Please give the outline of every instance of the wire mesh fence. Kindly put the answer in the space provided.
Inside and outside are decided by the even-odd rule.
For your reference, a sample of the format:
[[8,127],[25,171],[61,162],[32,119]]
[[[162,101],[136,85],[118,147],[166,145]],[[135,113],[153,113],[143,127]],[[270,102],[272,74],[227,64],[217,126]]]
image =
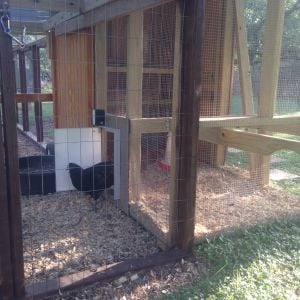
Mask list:
[[[27,136],[19,134],[19,146],[25,275],[27,283],[46,282],[51,279],[84,271],[89,271],[134,257],[143,257],[160,251],[159,247],[170,247],[173,232],[186,220],[180,219],[182,211],[194,208],[180,206],[174,196],[174,190],[185,179],[176,173],[180,158],[176,150],[185,124],[175,123],[182,117],[181,96],[186,92],[182,86],[182,58],[184,26],[187,16],[178,1],[171,1],[153,7],[135,11],[120,17],[109,17],[108,4],[104,6],[101,22],[96,22],[96,10],[89,14],[89,26],[80,29],[80,21],[71,23],[77,30],[70,30],[63,25],[48,33],[48,53],[41,47],[38,59],[26,48],[25,55],[25,75],[21,78],[20,50],[16,51],[15,62],[17,91],[23,93],[52,94],[53,102],[26,101],[30,133],[37,135],[35,102],[42,103],[44,142],[50,143],[47,153]],[[266,116],[261,113],[262,75],[265,38],[267,4],[265,0],[245,1],[243,7],[236,5],[242,1],[210,0],[205,5],[201,55],[201,89],[196,91],[195,101],[199,101],[200,128],[198,137],[196,193],[194,224],[195,237],[200,238],[278,218],[285,218],[299,214],[299,191],[300,157],[292,141],[299,141],[297,126],[282,128],[278,126],[240,125],[240,119],[233,119],[230,125],[205,127],[205,120],[233,116],[258,117],[273,117],[273,110]],[[299,59],[299,35],[294,29],[299,27],[299,9],[295,1],[286,1],[285,18],[275,110],[276,115],[299,113],[300,94],[298,65]],[[95,125],[92,117],[94,108],[106,110],[106,125],[102,127]],[[290,139],[288,150],[268,151],[276,141],[273,137]],[[40,69],[38,80],[42,90],[36,91],[35,79],[37,75],[33,64],[38,60]],[[19,124],[24,124],[24,102],[18,104]],[[270,185],[263,185],[262,180],[270,177]],[[55,7],[45,11],[50,15],[54,14]],[[25,76],[26,90],[21,86]],[[20,15],[19,23],[26,22]],[[252,88],[247,94],[247,83]]]

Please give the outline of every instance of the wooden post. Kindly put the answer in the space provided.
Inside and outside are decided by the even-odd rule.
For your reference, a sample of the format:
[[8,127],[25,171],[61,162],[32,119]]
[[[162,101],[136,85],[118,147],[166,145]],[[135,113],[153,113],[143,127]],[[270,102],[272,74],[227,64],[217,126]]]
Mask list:
[[4,153],[3,142],[4,142],[2,134],[2,118],[0,112],[0,183],[1,181],[0,190],[0,234],[1,238],[0,247],[0,299],[8,300],[13,298],[13,271],[11,263],[10,250],[11,252],[10,243],[10,236],[9,215],[8,208],[7,187],[5,167]]
[[[244,13],[244,0],[235,0],[235,10],[237,33],[237,45],[239,72],[240,76],[242,97],[243,111],[243,115],[255,115],[254,107],[254,103],[252,82],[251,73],[251,69],[248,50],[248,42],[246,25]],[[257,163],[257,154],[249,153],[248,155],[249,163],[249,167],[250,177],[255,180],[257,179],[256,169]],[[255,132],[255,130],[250,130],[251,132]]]
[[171,244],[189,251],[192,249],[194,241],[195,211],[196,185],[197,173],[197,152],[199,121],[199,98],[201,94],[201,55],[203,32],[203,26],[204,0],[181,0],[181,16],[184,16],[183,23],[183,38],[182,59],[181,92],[181,97],[176,116],[176,130],[174,135],[176,146],[175,162],[172,166],[174,169],[172,197],[170,211],[170,234]]
[[[27,93],[26,71],[25,60],[25,55],[24,51],[20,50],[18,51],[19,61],[20,89],[21,93]],[[29,131],[29,126],[28,107],[28,103],[22,103],[22,116],[23,130],[25,131]]]
[[[268,0],[266,21],[265,26],[264,41],[261,76],[260,91],[258,117],[272,117],[274,113],[277,96],[278,81],[279,75],[281,52],[283,30],[285,9],[285,0]],[[270,160],[270,156],[259,156],[256,167],[259,180],[263,185],[269,184]],[[265,133],[263,130],[259,133]]]
[[[41,89],[40,70],[40,56],[39,47],[33,45],[32,49],[32,53],[33,73],[33,85],[34,93],[41,93]],[[34,105],[35,118],[36,128],[37,140],[38,142],[42,142],[44,138],[43,135],[43,129],[42,108],[42,103],[38,102],[35,102]]]
[[[3,128],[5,155],[5,175],[7,182],[6,187],[8,212],[9,216],[10,248],[10,262],[8,261],[5,263],[11,263],[12,267],[12,271],[14,292],[14,297],[9,299],[17,299],[22,297],[24,293],[24,271],[23,254],[22,231],[21,206],[20,199],[19,184],[17,142],[16,115],[15,110],[15,96],[16,92],[15,79],[15,69],[13,59],[12,39],[0,28],[0,54],[1,86],[2,90],[1,96],[3,120]],[[0,0],[0,7],[2,10],[4,4],[5,0]],[[3,188],[3,182],[1,181],[2,190]]]
[[[107,22],[105,21],[96,25],[95,30],[95,80],[96,88],[95,103],[95,107],[99,109],[104,109],[107,113],[107,87],[108,89],[107,77]],[[101,135],[101,150],[102,160],[107,160],[107,133],[104,129],[100,129],[102,130]]]
[[[143,11],[138,11],[129,15],[128,22],[128,49],[127,56],[128,54],[127,63],[128,67],[127,78],[127,114],[129,119],[140,118],[142,117],[142,92],[143,70]],[[131,196],[132,200],[137,201],[139,198],[139,194],[141,163],[141,134],[138,129],[131,125],[129,137],[129,151],[130,155],[129,160],[129,172]]]
[[[223,10],[225,15],[224,14],[224,19],[221,23],[222,26],[220,30],[224,30],[221,46],[221,58],[220,69],[221,67],[219,83],[220,84],[216,85],[218,90],[216,92],[218,96],[219,100],[219,107],[217,110],[219,115],[227,115],[229,112],[230,103],[232,94],[232,88],[234,60],[233,58],[234,54],[234,10],[233,1],[227,1],[225,0],[223,4],[224,6]],[[226,151],[227,148],[218,144],[216,154],[216,166],[224,165],[225,161]]]

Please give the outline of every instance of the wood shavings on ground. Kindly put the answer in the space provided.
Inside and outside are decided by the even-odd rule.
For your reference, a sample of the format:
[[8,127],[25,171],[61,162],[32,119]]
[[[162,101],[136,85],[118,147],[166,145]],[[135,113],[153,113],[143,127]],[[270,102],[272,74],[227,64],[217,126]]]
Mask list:
[[[262,187],[250,180],[247,172],[237,168],[229,167],[211,168],[207,166],[198,167],[196,210],[196,219],[195,234],[198,239],[205,236],[242,227],[248,227],[272,219],[300,215],[300,198],[286,192],[270,187]],[[154,164],[142,172],[141,180],[140,199],[131,203],[132,208],[145,214],[151,217],[151,221],[166,235],[168,231],[169,203],[170,173],[160,169],[158,165]]]
[[146,256],[159,251],[156,245],[156,240],[151,234],[147,232],[131,218],[122,213],[112,200],[102,201],[97,212],[93,210],[92,200],[86,194],[75,191],[42,196],[22,197],[23,236],[24,246],[25,275],[27,283],[43,281],[47,279],[74,273],[92,268],[96,266],[109,264],[130,258]]
[[43,155],[44,153],[44,152],[41,147],[27,137],[26,137],[24,133],[21,133],[18,129],[17,133],[18,141],[18,153],[19,157],[23,157],[35,155]]

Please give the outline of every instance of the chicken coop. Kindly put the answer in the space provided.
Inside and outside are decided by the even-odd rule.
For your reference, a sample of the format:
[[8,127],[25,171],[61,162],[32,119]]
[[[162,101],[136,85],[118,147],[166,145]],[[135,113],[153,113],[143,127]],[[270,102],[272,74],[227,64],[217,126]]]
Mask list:
[[298,1],[253,0],[261,4],[258,18],[254,16],[254,9],[249,0],[80,0],[0,0],[0,91],[0,183],[0,299],[33,299],[52,295],[98,281],[112,279],[125,273],[173,261],[189,255],[195,243],[202,239],[239,228],[245,228],[274,219],[300,216],[300,50],[300,33],[295,32],[290,41],[291,19],[300,15]]

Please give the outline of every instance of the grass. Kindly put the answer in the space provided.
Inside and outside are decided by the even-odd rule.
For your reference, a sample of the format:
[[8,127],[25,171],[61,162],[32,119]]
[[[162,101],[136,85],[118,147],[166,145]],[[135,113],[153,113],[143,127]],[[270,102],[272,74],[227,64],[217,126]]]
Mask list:
[[163,299],[206,299],[210,300],[221,299],[226,299],[230,300],[237,299],[287,299],[291,300],[296,299],[300,299],[300,220],[286,220],[281,222],[277,221],[270,224],[260,225],[248,230],[242,230],[230,235],[223,235],[212,239],[203,241],[197,250],[197,255],[203,259],[207,260],[212,264],[212,269],[208,275],[196,282],[189,288],[184,288],[177,291],[173,294],[166,297]]

